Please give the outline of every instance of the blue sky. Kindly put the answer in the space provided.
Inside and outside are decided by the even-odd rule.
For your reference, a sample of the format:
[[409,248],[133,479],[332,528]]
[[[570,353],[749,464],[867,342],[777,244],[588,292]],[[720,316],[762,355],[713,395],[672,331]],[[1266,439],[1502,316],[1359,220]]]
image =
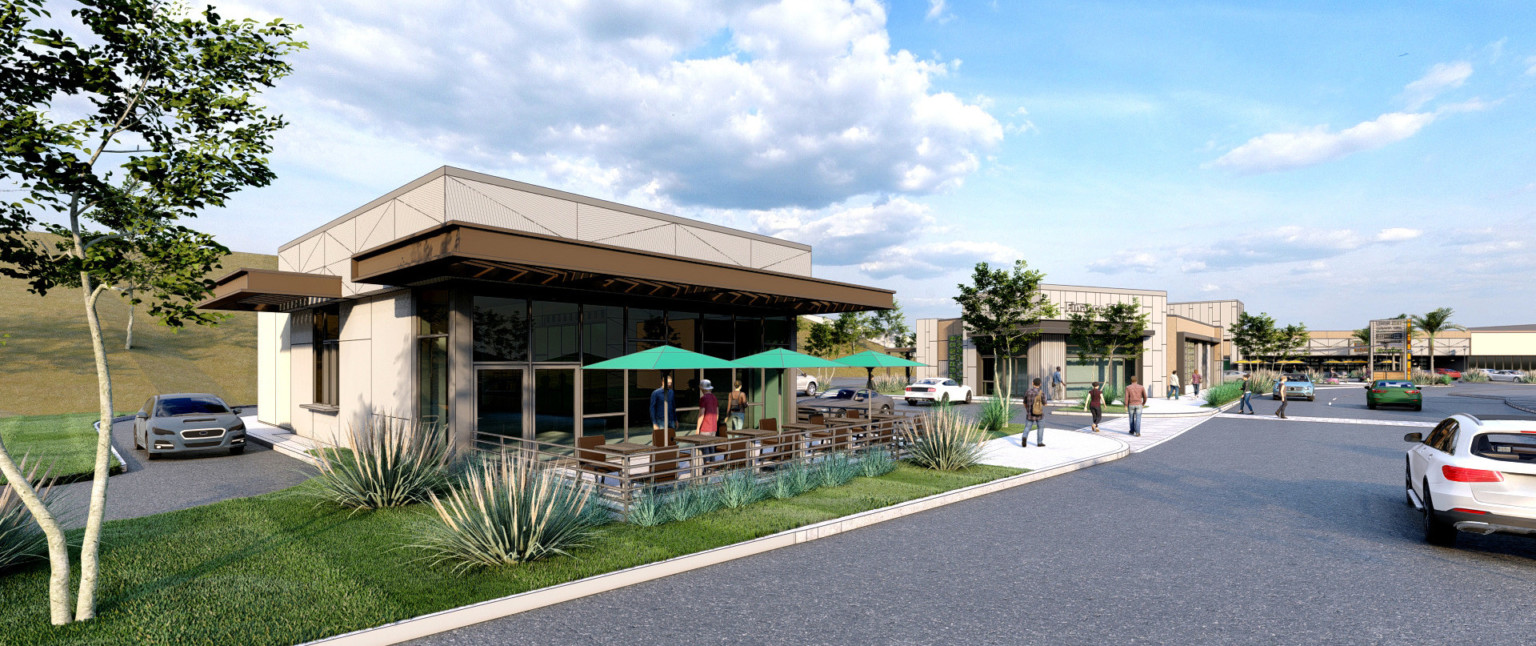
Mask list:
[[237,250],[265,251],[440,165],[450,164],[814,244],[817,276],[893,288],[912,317],[955,315],[954,290],[975,262],[1024,259],[1058,283],[1166,289],[1174,300],[1241,298],[1249,308],[1318,329],[1357,327],[1370,318],[1451,306],[1468,326],[1533,322],[1536,232],[1536,9],[1525,3],[1074,3],[614,0],[609,2],[395,3],[246,0],[217,3],[228,16],[286,17],[304,25],[311,48],[294,59],[298,72],[264,98],[292,121],[273,158],[280,179],[198,222]]

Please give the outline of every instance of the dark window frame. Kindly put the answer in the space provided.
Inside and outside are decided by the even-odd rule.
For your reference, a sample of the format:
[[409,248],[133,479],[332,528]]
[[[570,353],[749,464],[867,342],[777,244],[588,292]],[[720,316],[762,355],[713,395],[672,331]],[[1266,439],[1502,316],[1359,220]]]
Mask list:
[[339,304],[334,304],[313,309],[313,328],[312,345],[314,357],[314,383],[313,400],[315,404],[326,406],[339,406],[340,329],[341,325]]

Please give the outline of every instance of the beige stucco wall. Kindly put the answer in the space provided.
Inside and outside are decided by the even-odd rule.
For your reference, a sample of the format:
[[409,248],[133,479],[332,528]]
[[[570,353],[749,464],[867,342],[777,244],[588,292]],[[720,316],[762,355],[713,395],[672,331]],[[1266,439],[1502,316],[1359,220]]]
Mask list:
[[[1148,327],[1154,334],[1145,341],[1139,374],[1153,383],[1144,383],[1153,393],[1162,392],[1166,385],[1167,363],[1166,347],[1167,341],[1166,317],[1168,305],[1166,291],[1154,290],[1056,285],[1042,285],[1042,291],[1062,313],[1061,318],[1065,321],[1071,303],[1084,303],[1097,308],[1120,302],[1137,301],[1148,316]],[[1063,341],[1060,353],[1043,356],[1038,367],[1031,361],[1031,371],[1044,378],[1057,367],[1065,364],[1065,345]]]
[[1245,310],[1244,305],[1239,299],[1167,303],[1166,314],[1181,316],[1218,327],[1222,332],[1222,343],[1220,352],[1235,361],[1241,359],[1240,353],[1232,343],[1231,327]]
[[257,314],[258,329],[257,334],[258,421],[277,426],[288,426],[291,422],[290,410],[291,394],[291,355],[288,330],[290,315],[285,313],[261,312]]

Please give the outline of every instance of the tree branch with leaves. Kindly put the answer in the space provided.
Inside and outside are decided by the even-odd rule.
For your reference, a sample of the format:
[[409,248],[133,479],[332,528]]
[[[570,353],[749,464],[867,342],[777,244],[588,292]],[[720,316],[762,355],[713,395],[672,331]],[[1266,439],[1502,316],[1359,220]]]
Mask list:
[[1057,316],[1057,310],[1041,290],[1044,274],[1037,270],[1030,270],[1025,260],[1018,260],[1011,269],[994,269],[984,262],[975,266],[970,284],[959,284],[960,295],[953,298],[961,307],[963,324],[979,346],[998,358],[999,394],[1005,402],[1012,399],[1012,358],[1025,355],[1029,343],[1040,335],[1039,324],[1044,318]]
[[[216,318],[195,308],[213,285],[204,277],[224,248],[176,222],[227,204],[231,195],[246,187],[268,185],[274,177],[267,160],[274,134],[287,123],[255,100],[255,95],[292,71],[285,58],[305,45],[293,38],[298,26],[281,21],[225,20],[211,7],[195,14],[182,5],[150,0],[79,0],[69,15],[88,36],[77,38],[56,27],[35,24],[54,22],[42,0],[11,0],[0,9],[0,168],[24,198],[0,204],[0,275],[25,281],[38,296],[58,287],[78,287],[95,360],[100,417],[89,509],[80,550],[80,579],[73,617],[69,614],[70,557],[58,524],[17,473],[15,461],[0,444],[0,467],[48,536],[50,564],[50,619],[55,625],[94,618],[99,551],[107,492],[113,406],[111,374],[96,306],[104,290],[133,281],[136,263],[153,266],[158,274],[134,287],[134,298],[150,303],[150,312],[168,326],[214,322]],[[67,97],[82,99],[87,110],[61,111],[54,104]],[[29,233],[39,228],[54,233],[64,242],[52,244]]]

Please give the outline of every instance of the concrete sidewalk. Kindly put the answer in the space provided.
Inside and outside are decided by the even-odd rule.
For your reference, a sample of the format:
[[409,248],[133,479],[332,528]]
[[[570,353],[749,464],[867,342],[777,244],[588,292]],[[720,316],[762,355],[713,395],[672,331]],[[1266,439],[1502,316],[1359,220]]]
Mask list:
[[1052,468],[1128,447],[1128,443],[1119,438],[1088,432],[1046,428],[1046,447],[1036,447],[1033,434],[1028,447],[1020,446],[1022,434],[991,440],[984,445],[983,464],[1027,469],[1037,471]]

